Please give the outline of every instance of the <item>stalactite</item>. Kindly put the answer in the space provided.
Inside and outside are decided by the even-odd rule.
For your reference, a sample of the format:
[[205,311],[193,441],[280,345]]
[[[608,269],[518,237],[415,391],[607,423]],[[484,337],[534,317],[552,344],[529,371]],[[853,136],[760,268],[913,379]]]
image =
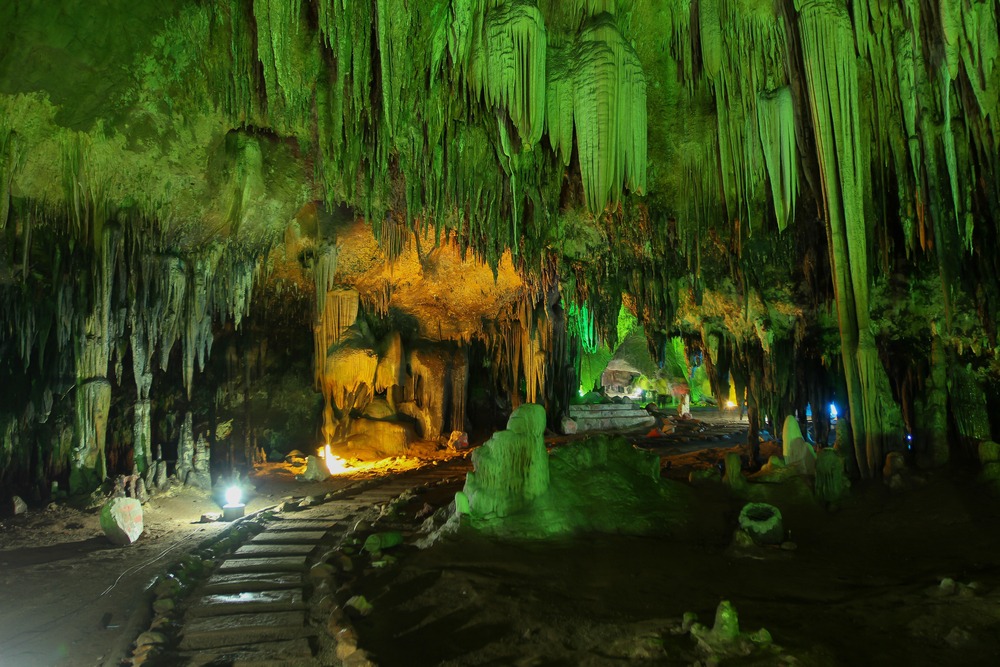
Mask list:
[[831,237],[831,265],[834,273],[844,364],[851,410],[850,418],[859,466],[865,477],[874,476],[881,466],[886,444],[899,437],[899,408],[893,402],[886,375],[879,358],[870,324],[869,276],[863,182],[868,172],[868,157],[859,115],[858,82],[852,28],[844,6],[836,0],[807,0],[795,3],[799,9],[803,52],[818,159],[821,166],[825,211]]
[[[91,311],[85,316],[81,331],[77,332],[75,413],[77,442],[74,448],[71,465],[74,476],[70,484],[74,490],[85,490],[103,481],[106,476],[105,446],[108,416],[111,400],[111,386],[108,375],[112,342],[110,333],[111,321],[111,298],[115,265],[120,248],[120,232],[117,227],[105,228],[104,222],[95,224],[95,229],[102,229],[99,240],[101,252],[97,257],[91,286],[94,291]],[[101,211],[95,211],[93,215],[101,215]]]
[[262,66],[270,121],[279,127],[300,127],[309,114],[312,98],[312,83],[318,77],[319,65],[315,44],[315,36],[300,19],[304,4],[299,0],[253,0],[253,13],[257,30],[256,39],[257,55]]
[[395,408],[395,393],[394,389],[402,384],[404,367],[403,360],[403,349],[401,336],[398,331],[388,334],[379,345],[378,363],[375,375],[374,389],[378,393],[386,392],[386,398],[390,405]]
[[470,78],[476,92],[484,95],[486,103],[491,107],[498,106],[506,110],[518,132],[521,142],[529,149],[539,142],[545,123],[546,65],[547,38],[543,18],[533,0],[514,0],[494,6],[487,12],[480,50],[473,60]]
[[797,156],[794,125],[795,121],[792,97],[789,87],[783,87],[771,93],[759,95],[757,106],[757,118],[765,164],[770,182],[775,215],[779,230],[784,231],[794,214],[798,183]]
[[603,13],[586,23],[571,50],[556,50],[551,58],[546,118],[550,142],[559,152],[564,164],[569,164],[572,131],[575,127],[587,208],[594,213],[603,211],[606,205],[620,202],[623,184],[639,195],[645,191],[647,155],[646,79],[636,53],[622,35],[612,16]]
[[160,352],[160,369],[166,371],[172,346],[181,336],[186,309],[188,285],[186,265],[183,260],[173,256],[160,256],[157,261],[150,261],[148,265],[152,274],[151,278],[155,283],[155,297],[151,299],[152,312],[146,322],[151,331],[150,335],[152,339],[157,341]]
[[454,431],[464,431],[465,429],[469,373],[468,348],[461,344],[452,357],[450,371],[450,428]]
[[212,321],[212,296],[213,279],[220,255],[222,250],[222,246],[212,246],[204,253],[195,257],[189,265],[190,269],[184,315],[184,326],[182,331],[183,369],[184,384],[190,399],[192,391],[195,366],[203,370],[213,340]]
[[13,182],[23,166],[25,157],[23,145],[16,132],[7,127],[4,122],[0,119],[0,231],[3,231],[6,227],[10,212]]
[[137,395],[134,407],[133,434],[134,460],[139,472],[145,473],[148,466],[152,464],[152,441],[150,392],[152,384],[152,347],[148,338],[146,326],[143,320],[144,314],[133,310],[130,314],[130,337],[133,372]]
[[330,290],[325,292],[325,304],[321,312],[317,313],[314,329],[314,374],[317,387],[324,395],[323,430],[325,440],[330,443],[337,436],[339,415],[334,413],[334,407],[343,412],[354,405],[359,390],[373,385],[379,358],[371,351],[341,345],[344,335],[357,319],[360,295],[354,290]]

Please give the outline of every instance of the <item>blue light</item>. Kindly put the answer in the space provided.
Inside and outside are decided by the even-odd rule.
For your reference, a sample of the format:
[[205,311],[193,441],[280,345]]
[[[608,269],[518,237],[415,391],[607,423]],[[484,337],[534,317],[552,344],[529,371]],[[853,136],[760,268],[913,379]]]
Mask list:
[[830,419],[835,421],[838,417],[838,411],[836,406],[834,403],[830,403],[829,409]]

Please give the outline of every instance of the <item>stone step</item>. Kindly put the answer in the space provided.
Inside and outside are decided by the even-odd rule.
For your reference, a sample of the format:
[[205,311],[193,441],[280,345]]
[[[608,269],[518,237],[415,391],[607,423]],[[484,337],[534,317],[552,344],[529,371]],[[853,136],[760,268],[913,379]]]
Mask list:
[[277,612],[302,610],[306,608],[301,589],[288,589],[284,590],[275,590],[206,595],[195,601],[188,611],[189,617],[228,615],[247,613]]
[[254,544],[298,544],[317,543],[323,540],[327,533],[325,530],[307,531],[274,531],[268,530],[255,536],[249,541]]
[[604,406],[593,406],[593,409],[580,409],[584,407],[591,408],[591,406],[570,406],[569,411],[570,417],[575,420],[590,418],[596,418],[628,416],[634,414],[648,414],[641,406],[631,405],[626,409],[622,409],[620,405],[610,410]]
[[278,544],[265,543],[263,544],[247,544],[239,548],[232,554],[231,558],[253,558],[309,555],[317,549],[317,544]]
[[603,431],[616,431],[633,430],[641,428],[651,428],[657,423],[654,417],[647,415],[642,415],[633,417],[607,417],[603,418],[575,420],[577,425],[577,433]]
[[575,412],[581,413],[608,411],[612,412],[623,411],[628,411],[638,409],[644,409],[643,406],[637,403],[630,402],[626,403],[612,403],[584,404],[570,405],[569,408],[571,414]]
[[315,633],[305,625],[306,611],[299,610],[273,613],[251,613],[195,618],[186,623],[182,630],[180,645],[181,650],[197,650],[236,646],[244,646],[265,642],[296,640]]
[[307,556],[300,556],[288,556],[265,558],[231,558],[222,562],[217,571],[221,574],[244,573],[269,573],[300,572],[306,568]]
[[303,578],[301,573],[280,573],[270,572],[264,573],[246,572],[244,573],[222,574],[213,574],[206,582],[202,590],[206,594],[220,594],[272,590],[299,588],[303,585]]
[[319,531],[326,532],[334,526],[330,522],[323,520],[297,519],[283,519],[271,520],[266,527],[267,532],[314,532]]
[[180,654],[179,663],[191,667],[216,667],[223,664],[229,667],[319,667],[320,663],[315,659],[308,640],[304,638],[291,640],[263,643],[249,647],[210,649]]

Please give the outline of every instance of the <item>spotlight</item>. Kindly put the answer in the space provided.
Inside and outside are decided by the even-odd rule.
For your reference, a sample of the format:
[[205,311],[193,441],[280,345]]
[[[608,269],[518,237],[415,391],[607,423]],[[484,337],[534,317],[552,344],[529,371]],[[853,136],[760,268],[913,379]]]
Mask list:
[[245,506],[242,502],[242,491],[240,487],[234,485],[226,489],[225,496],[226,503],[223,507],[223,521],[233,521],[244,516]]
[[832,402],[829,407],[829,412],[831,421],[836,421],[838,418],[838,411],[836,405]]

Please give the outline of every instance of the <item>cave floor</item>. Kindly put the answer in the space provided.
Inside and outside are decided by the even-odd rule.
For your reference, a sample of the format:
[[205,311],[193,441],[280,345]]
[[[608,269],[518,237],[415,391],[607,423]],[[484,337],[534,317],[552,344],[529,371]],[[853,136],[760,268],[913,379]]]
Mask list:
[[[739,612],[742,630],[769,629],[776,648],[722,664],[875,665],[996,665],[1000,657],[1000,499],[984,494],[971,475],[950,471],[927,476],[906,491],[892,492],[880,484],[860,485],[836,512],[775,496],[796,549],[756,548],[742,554],[731,549],[733,529],[742,503],[720,484],[695,486],[690,521],[685,529],[666,537],[590,535],[549,542],[503,542],[462,531],[425,550],[407,549],[393,569],[372,571],[356,587],[375,606],[372,615],[356,620],[363,647],[375,654],[379,665],[541,665],[690,664],[704,659],[688,634],[673,634],[685,612],[696,612],[700,621],[711,627],[718,602],[729,599]],[[678,455],[674,473],[718,458],[723,453],[713,449],[697,457]],[[940,584],[945,577],[955,580],[954,590]]]
[[[199,523],[202,513],[220,513],[219,505],[207,491],[173,486],[168,492],[157,494],[143,507],[144,533],[135,544],[123,548],[108,543],[99,524],[99,507],[75,507],[69,504],[52,504],[46,509],[32,508],[27,514],[0,520],[0,667],[46,667],[116,665],[127,653],[133,640],[148,624],[149,603],[143,593],[156,575],[191,551],[218,537],[229,524],[221,522]],[[422,465],[417,459],[391,459],[348,475],[332,477],[324,482],[297,482],[295,476],[304,472],[304,466],[266,464],[251,478],[257,492],[246,501],[248,514],[280,503],[283,498],[322,495],[371,476],[392,474]]]
[[[744,630],[768,629],[780,650],[728,661],[723,664],[885,665],[1000,665],[1000,500],[983,492],[971,474],[952,470],[926,475],[905,491],[892,492],[880,484],[859,485],[836,512],[776,495],[796,549],[762,548],[739,554],[731,548],[732,533],[742,502],[716,482],[692,487],[690,522],[670,536],[585,535],[549,542],[503,542],[460,531],[425,550],[402,546],[395,566],[368,571],[351,586],[375,606],[372,615],[354,620],[364,647],[373,653],[380,665],[549,665],[690,664],[704,659],[688,635],[672,633],[688,610],[709,626],[719,600],[733,601]],[[226,523],[195,524],[203,512],[219,510],[207,493],[179,490],[156,497],[145,507],[146,534],[131,548],[112,547],[101,535],[97,511],[60,506],[0,522],[0,667],[117,665],[146,618],[143,591],[157,573],[223,530]],[[739,439],[739,426],[723,416],[719,425],[706,418],[691,439],[656,443],[648,447],[664,456],[663,476],[680,481],[692,470],[713,466]],[[351,483],[348,477],[320,483],[295,482],[296,469],[271,465],[255,479],[259,494],[248,503],[248,512],[275,504],[285,497],[325,493]],[[438,488],[435,503],[447,505],[460,484]],[[939,586],[944,577],[957,581],[954,591]],[[395,473],[392,464],[374,472]]]

